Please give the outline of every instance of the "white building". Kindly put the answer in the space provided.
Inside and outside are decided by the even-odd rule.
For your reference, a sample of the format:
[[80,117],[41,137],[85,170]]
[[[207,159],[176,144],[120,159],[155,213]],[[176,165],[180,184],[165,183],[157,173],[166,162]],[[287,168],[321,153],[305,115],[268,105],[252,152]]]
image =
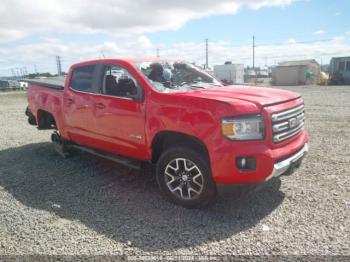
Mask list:
[[242,64],[232,64],[231,62],[227,62],[223,65],[215,65],[214,68],[214,74],[217,79],[225,83],[230,84],[240,84],[244,83],[244,65]]
[[272,82],[276,85],[300,85],[315,84],[319,83],[320,79],[320,66],[314,58],[309,60],[291,61],[283,62],[273,69],[272,74]]

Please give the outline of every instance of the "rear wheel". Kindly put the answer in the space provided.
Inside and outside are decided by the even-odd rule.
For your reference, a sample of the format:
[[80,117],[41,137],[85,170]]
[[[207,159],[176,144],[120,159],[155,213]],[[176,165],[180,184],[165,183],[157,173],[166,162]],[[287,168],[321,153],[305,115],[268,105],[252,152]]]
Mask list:
[[183,146],[177,146],[165,151],[161,156],[157,163],[157,181],[163,193],[173,202],[188,208],[196,208],[208,205],[210,203],[215,200],[216,192],[216,186],[212,178],[207,158],[190,148]]

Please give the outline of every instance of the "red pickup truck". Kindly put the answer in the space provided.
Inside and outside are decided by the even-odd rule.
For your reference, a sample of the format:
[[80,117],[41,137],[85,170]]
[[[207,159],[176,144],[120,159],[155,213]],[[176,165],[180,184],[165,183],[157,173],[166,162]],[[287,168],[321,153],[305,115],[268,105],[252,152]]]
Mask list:
[[156,166],[156,178],[162,192],[172,201],[186,207],[198,207],[208,204],[215,198],[218,184],[239,184],[262,183],[274,177],[289,173],[299,166],[303,157],[308,151],[308,136],[304,128],[304,102],[300,95],[293,92],[269,88],[238,86],[224,86],[212,76],[194,65],[185,62],[162,59],[104,59],[75,64],[70,69],[66,79],[46,80],[29,80],[28,100],[29,104],[26,112],[30,124],[37,125],[38,129],[54,129],[52,140],[57,150],[65,156],[75,147],[133,167],[140,167],[137,163],[150,162]]

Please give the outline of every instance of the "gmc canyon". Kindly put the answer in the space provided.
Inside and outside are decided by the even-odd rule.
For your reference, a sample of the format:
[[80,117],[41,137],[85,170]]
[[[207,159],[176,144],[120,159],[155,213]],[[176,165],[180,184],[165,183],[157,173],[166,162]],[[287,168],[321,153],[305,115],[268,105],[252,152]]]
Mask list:
[[29,80],[27,117],[30,124],[35,125],[40,129],[54,129],[51,138],[56,149],[63,156],[68,156],[74,147],[136,168],[141,166],[137,163],[149,162],[155,165],[157,181],[162,192],[172,201],[183,206],[192,208],[207,205],[215,198],[218,184],[259,184],[292,171],[299,166],[303,157],[308,151],[308,136],[304,128],[304,102],[300,95],[293,92],[269,88],[238,86],[224,86],[208,73],[189,63],[163,59],[143,59],[106,59],[83,62],[71,66],[66,78]]

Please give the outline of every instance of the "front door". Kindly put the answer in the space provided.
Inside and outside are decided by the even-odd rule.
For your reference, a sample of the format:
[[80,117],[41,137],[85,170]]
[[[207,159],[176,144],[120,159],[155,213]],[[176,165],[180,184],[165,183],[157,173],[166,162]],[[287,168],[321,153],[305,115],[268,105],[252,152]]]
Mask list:
[[95,124],[93,133],[98,134],[100,140],[103,144],[104,148],[113,153],[118,153],[139,159],[144,159],[147,153],[145,134],[145,102],[142,98],[142,90],[135,78],[127,69],[119,65],[105,65],[103,71],[102,84],[102,94],[95,98],[95,105],[93,112]]

